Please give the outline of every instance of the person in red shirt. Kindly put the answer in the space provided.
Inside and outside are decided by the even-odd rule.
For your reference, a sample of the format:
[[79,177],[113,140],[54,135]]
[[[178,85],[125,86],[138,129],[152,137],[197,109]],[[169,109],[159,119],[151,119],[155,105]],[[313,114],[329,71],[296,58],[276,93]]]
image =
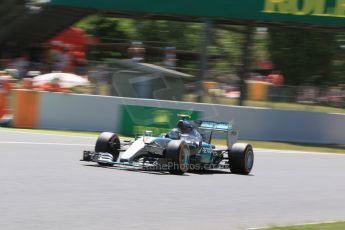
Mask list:
[[267,81],[271,83],[275,86],[282,86],[284,83],[284,78],[282,74],[278,71],[274,71],[276,72],[273,72],[267,76]]
[[282,74],[278,71],[275,71],[273,72],[267,76],[266,81],[272,84],[272,87],[269,88],[269,100],[275,102],[284,101],[284,97],[287,95],[284,95],[284,91],[282,87],[284,83],[284,78]]

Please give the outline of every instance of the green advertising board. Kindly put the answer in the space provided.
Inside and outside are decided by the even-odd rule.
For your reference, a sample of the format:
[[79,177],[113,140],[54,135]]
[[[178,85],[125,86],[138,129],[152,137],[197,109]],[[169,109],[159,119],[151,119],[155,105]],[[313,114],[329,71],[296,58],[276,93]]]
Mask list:
[[163,108],[152,107],[132,105],[123,105],[120,107],[121,111],[121,118],[120,133],[124,135],[132,136],[137,135],[142,135],[145,130],[151,130],[155,136],[168,132],[171,129],[175,127],[180,118],[176,115],[180,114],[191,115],[191,120],[200,119],[201,117],[201,111],[184,110]]
[[175,0],[171,1],[155,0],[51,0],[50,5],[90,8],[113,11],[118,13],[144,15],[142,14],[173,16],[177,17],[179,16],[186,21],[188,17],[197,18],[211,18],[224,21],[229,20],[267,22],[274,23],[294,24],[298,23],[340,27],[345,25],[345,0],[215,0],[211,1],[189,0]]

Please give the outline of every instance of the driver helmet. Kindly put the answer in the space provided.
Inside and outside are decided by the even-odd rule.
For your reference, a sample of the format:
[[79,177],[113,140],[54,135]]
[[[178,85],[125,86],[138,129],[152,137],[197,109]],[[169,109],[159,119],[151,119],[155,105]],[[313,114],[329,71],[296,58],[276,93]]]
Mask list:
[[191,131],[192,130],[192,126],[190,122],[184,120],[180,120],[179,122],[178,120],[177,126],[179,130],[181,130],[182,133],[187,133]]
[[180,139],[180,131],[177,129],[175,128],[173,129],[169,132],[167,136],[170,138],[175,140]]

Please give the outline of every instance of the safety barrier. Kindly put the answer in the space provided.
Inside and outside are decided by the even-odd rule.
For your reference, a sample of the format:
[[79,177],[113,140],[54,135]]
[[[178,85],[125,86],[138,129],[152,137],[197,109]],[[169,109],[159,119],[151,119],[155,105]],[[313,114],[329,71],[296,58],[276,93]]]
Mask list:
[[1,93],[0,94],[0,119],[6,114],[7,100],[7,96],[5,94]]
[[259,101],[267,101],[268,97],[268,93],[269,87],[271,84],[266,82],[258,81],[247,81],[248,93],[248,100]]
[[0,122],[4,116],[7,115],[8,111],[9,91],[10,93],[11,88],[11,84],[9,80],[7,79],[0,78]]
[[[29,108],[18,110],[21,106],[15,108],[15,124],[18,128],[23,125],[40,128],[92,131],[110,131],[124,133],[128,127],[136,125],[135,129],[139,130],[147,127],[151,127],[158,131],[163,130],[166,125],[173,125],[175,114],[181,112],[188,113],[192,111],[196,112],[195,116],[202,119],[225,121],[234,120],[240,131],[238,135],[240,139],[313,143],[336,144],[345,144],[345,115],[313,112],[280,110],[260,108],[217,105],[157,100],[88,95],[82,95],[58,93],[40,92],[40,96],[36,98],[33,93],[30,100],[40,105],[32,108],[32,114],[29,120],[24,120],[22,112],[27,114]],[[25,94],[15,94],[20,97]],[[145,112],[149,116],[142,116]]]
[[14,90],[14,101],[13,110],[14,114],[13,119],[13,126],[15,127],[26,128],[37,128],[38,123],[39,121],[39,117],[40,101],[41,93],[39,92],[28,90]]

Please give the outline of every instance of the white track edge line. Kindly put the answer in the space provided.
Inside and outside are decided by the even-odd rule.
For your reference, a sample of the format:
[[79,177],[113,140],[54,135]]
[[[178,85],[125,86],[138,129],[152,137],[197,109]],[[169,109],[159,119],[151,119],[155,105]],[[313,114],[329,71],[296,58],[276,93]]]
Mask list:
[[94,139],[96,138],[96,134],[95,137],[80,136],[71,134],[60,134],[48,133],[32,131],[20,131],[12,130],[0,129],[1,132],[7,132],[12,133],[25,134],[42,135],[52,136],[67,137],[85,138],[88,139]]
[[52,145],[69,146],[93,146],[95,145],[87,144],[71,143],[61,143],[45,142],[0,142],[0,144],[21,144],[38,145]]

